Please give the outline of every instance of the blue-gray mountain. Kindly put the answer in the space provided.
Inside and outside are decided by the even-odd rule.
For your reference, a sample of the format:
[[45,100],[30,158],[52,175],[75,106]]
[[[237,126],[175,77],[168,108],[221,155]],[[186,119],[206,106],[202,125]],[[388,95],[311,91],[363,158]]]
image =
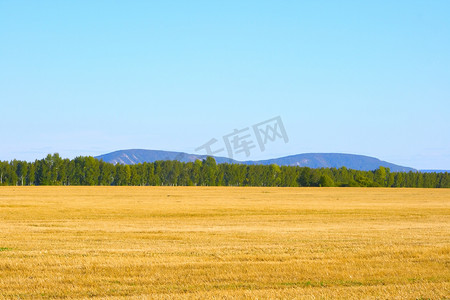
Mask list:
[[433,169],[431,170],[420,170],[420,172],[425,173],[450,173],[450,170],[445,170]]
[[[418,172],[415,169],[394,164],[372,157],[360,155],[336,153],[306,153],[273,159],[256,161],[238,161],[224,157],[214,157],[217,163],[257,164],[267,165],[274,164],[281,166],[297,166],[315,168],[339,168],[344,166],[349,169],[362,170],[368,171],[377,169],[381,166],[389,168],[393,172],[410,172],[408,171]],[[204,155],[190,154],[182,152],[176,152],[156,150],[131,149],[129,150],[121,150],[95,157],[103,161],[115,164],[136,164],[146,162],[152,162],[164,160],[176,160],[182,162],[192,162],[205,159],[208,156]]]

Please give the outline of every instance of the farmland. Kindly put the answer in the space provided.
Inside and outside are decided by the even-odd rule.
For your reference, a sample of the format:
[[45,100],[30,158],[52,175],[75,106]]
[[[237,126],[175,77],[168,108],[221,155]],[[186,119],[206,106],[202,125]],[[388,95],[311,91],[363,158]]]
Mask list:
[[319,299],[323,298],[412,299],[422,298],[441,299],[450,298],[450,189],[344,188],[161,187],[0,187],[0,298],[28,299],[45,298],[151,298],[162,299],[183,298],[190,299],[221,298],[278,298]]

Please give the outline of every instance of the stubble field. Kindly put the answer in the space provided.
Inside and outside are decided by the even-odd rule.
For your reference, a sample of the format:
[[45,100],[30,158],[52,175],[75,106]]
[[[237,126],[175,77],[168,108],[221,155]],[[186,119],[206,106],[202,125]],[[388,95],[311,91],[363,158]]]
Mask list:
[[0,298],[15,299],[60,298],[211,299],[233,298],[284,299],[449,299],[450,292],[450,189],[303,188],[161,187],[0,187]]

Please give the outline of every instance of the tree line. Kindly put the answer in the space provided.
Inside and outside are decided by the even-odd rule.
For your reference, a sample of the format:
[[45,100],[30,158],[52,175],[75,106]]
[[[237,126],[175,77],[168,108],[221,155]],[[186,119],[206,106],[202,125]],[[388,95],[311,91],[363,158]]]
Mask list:
[[267,165],[217,164],[213,157],[209,157],[205,160],[185,163],[177,161],[158,161],[151,163],[142,163],[134,165],[111,164],[91,157],[77,157],[73,159],[63,159],[57,154],[49,155],[46,158],[30,162],[16,160],[0,162],[0,185],[24,186],[29,185],[90,185],[113,186],[252,186],[267,187],[271,186],[284,187],[329,187],[333,186],[344,187],[410,187],[433,188],[450,188],[450,173],[391,172],[388,168],[380,167],[376,170],[370,171],[361,171],[344,168],[327,168],[313,169],[308,167]]

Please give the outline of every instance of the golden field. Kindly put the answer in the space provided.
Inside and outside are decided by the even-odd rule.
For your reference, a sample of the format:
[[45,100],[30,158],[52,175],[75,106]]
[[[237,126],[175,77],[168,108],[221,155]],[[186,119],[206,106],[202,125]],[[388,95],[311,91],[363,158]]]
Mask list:
[[221,299],[226,298],[271,299],[450,299],[450,190],[440,189],[324,188],[243,188],[221,187],[0,187],[0,298],[13,299],[57,298],[152,299]]

